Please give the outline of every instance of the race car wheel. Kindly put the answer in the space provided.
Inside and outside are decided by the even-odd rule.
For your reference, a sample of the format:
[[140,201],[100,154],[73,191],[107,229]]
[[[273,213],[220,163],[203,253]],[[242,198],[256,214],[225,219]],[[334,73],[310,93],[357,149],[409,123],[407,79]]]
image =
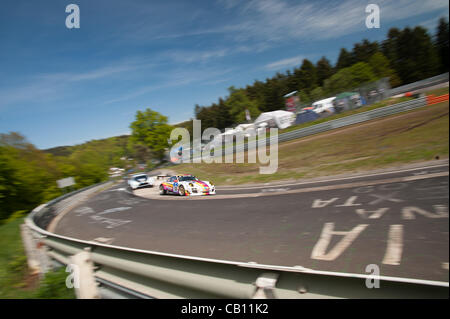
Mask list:
[[185,190],[183,186],[180,186],[178,192],[180,196],[184,196],[186,195]]
[[166,195],[166,191],[162,185],[159,187],[160,193],[160,195]]

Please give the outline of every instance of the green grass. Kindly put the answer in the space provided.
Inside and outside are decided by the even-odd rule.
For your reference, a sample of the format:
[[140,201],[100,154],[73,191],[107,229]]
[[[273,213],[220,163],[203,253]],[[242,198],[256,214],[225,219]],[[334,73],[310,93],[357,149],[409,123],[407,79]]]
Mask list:
[[449,102],[445,102],[381,119],[311,136],[280,144],[278,150],[278,170],[275,174],[265,175],[259,174],[259,163],[251,164],[247,163],[241,164],[232,163],[228,164],[181,164],[172,168],[179,173],[191,173],[202,179],[210,180],[219,185],[234,184],[259,183],[282,180],[309,178],[384,168],[394,165],[432,160],[437,156],[444,158],[448,158],[449,128]]
[[426,95],[433,95],[438,96],[446,94],[450,93],[449,92],[449,87],[443,87],[441,88],[434,89],[432,90],[426,91]]
[[0,253],[0,299],[24,299],[29,298],[58,299],[75,298],[73,289],[68,289],[65,285],[65,279],[68,275],[63,268],[53,271],[47,273],[41,283],[36,275],[31,274],[29,271],[20,233],[20,224],[23,224],[24,216],[10,221],[0,226],[0,236],[1,240]]
[[[281,129],[277,132],[280,134],[304,128],[318,124],[341,118],[352,115],[372,110],[394,104],[414,99],[411,97],[402,97],[400,98],[389,98],[385,100],[375,103],[369,106],[364,106],[357,109],[344,111],[344,112],[315,120],[309,122],[291,126],[285,129]],[[249,138],[245,138],[244,142],[240,142],[238,143],[234,142],[229,144],[226,148],[230,148],[239,145],[247,143],[251,141],[257,141],[259,136],[253,136]],[[217,146],[216,150],[224,149],[224,146]],[[263,137],[270,137],[268,135]]]

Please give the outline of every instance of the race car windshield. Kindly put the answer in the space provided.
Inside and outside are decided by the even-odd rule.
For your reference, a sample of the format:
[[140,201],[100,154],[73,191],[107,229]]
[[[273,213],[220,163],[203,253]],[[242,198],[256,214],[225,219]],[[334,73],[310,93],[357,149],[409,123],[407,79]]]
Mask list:
[[147,179],[147,176],[146,175],[142,175],[140,176],[136,176],[135,179],[137,181],[144,179]]
[[178,180],[183,181],[193,181],[197,180],[197,178],[193,176],[183,176],[185,177],[180,177],[180,179]]

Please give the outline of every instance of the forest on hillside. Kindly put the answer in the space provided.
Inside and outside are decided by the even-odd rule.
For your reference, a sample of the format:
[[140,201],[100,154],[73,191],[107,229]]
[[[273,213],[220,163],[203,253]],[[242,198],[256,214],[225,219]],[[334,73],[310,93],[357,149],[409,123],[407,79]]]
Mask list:
[[[434,33],[430,34],[425,28],[418,26],[411,28],[407,27],[403,29],[391,28],[388,32],[386,39],[381,42],[372,42],[366,39],[354,44],[351,50],[341,49],[336,63],[333,67],[327,58],[323,56],[315,64],[305,58],[301,65],[283,73],[278,72],[274,76],[263,81],[255,80],[254,83],[243,88],[230,87],[228,96],[209,106],[195,105],[195,118],[202,121],[202,126],[223,129],[241,123],[245,120],[245,107],[249,110],[252,118],[257,117],[259,113],[277,110],[286,108],[283,96],[296,90],[302,104],[307,104],[320,99],[332,96],[336,94],[385,77],[389,77],[391,87],[410,83],[444,73],[449,71],[448,57],[449,51],[449,24],[445,18],[441,18]],[[188,128],[192,125],[187,121],[179,125]]]

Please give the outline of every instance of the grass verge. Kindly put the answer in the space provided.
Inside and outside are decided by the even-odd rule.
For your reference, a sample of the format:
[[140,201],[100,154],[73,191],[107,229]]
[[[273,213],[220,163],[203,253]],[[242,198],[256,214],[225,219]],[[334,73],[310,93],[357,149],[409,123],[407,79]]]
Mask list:
[[278,171],[273,174],[259,174],[259,163],[229,164],[183,164],[172,167],[179,173],[188,173],[197,175],[200,179],[211,180],[220,185],[232,184],[255,183],[274,181],[317,177],[344,173],[357,172],[387,167],[400,164],[431,160],[438,156],[442,159],[448,157],[449,130],[449,102],[443,102],[438,104],[381,119],[311,136],[280,144],[278,150]]
[[65,271],[64,267],[47,273],[42,281],[40,281],[37,274],[33,274],[29,271],[20,233],[20,226],[24,221],[24,216],[10,221],[0,226],[0,236],[2,245],[0,247],[0,299],[27,299],[31,298],[50,299],[70,299],[75,298],[73,289],[68,289],[65,284],[65,280],[68,274]]
[[438,88],[427,91],[426,90],[426,95],[432,95],[439,96],[444,94],[448,94],[449,92],[449,87],[441,87],[443,88]]
[[[341,118],[372,110],[383,107],[407,101],[414,99],[411,97],[401,97],[399,98],[389,98],[385,100],[375,103],[369,106],[363,106],[357,109],[352,110],[348,110],[341,113],[328,116],[316,119],[316,120],[305,123],[294,125],[284,129],[280,129],[277,134],[281,134],[296,130],[301,129],[318,124]],[[243,140],[239,142],[233,141],[233,143],[229,143],[227,147],[236,146],[244,144]],[[258,136],[253,136],[248,139],[245,143],[258,140]],[[224,146],[217,146],[216,150],[224,149]]]

